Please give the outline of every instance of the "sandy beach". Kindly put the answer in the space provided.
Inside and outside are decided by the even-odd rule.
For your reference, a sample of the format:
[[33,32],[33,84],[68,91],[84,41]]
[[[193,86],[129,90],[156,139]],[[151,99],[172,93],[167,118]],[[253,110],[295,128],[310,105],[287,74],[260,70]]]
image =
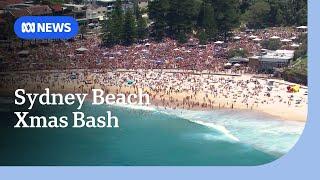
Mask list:
[[1,94],[12,95],[15,90],[19,88],[23,88],[30,92],[43,92],[45,88],[50,88],[51,92],[74,93],[91,93],[91,89],[101,88],[107,93],[136,93],[138,89],[141,89],[150,95],[152,106],[157,106],[175,109],[189,109],[211,111],[224,108],[242,110],[247,110],[260,112],[275,116],[285,120],[306,122],[307,118],[307,108],[308,104],[307,93],[307,87],[301,87],[300,91],[296,93],[291,93],[287,92],[287,86],[292,84],[286,81],[263,78],[258,78],[253,75],[247,74],[241,75],[231,74],[219,75],[208,72],[191,72],[172,70],[126,70],[109,71],[105,72],[77,70],[69,71],[36,71],[32,73],[16,72],[2,74],[1,79],[1,86],[0,90]]

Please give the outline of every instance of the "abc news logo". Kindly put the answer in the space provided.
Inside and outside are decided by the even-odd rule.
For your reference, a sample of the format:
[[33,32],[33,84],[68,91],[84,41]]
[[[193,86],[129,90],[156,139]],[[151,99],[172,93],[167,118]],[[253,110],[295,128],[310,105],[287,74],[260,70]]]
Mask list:
[[72,38],[77,35],[78,31],[78,24],[76,20],[72,17],[66,16],[24,16],[18,19],[17,19],[14,25],[14,30],[17,36],[22,39],[30,39],[28,40],[37,39],[68,39]]
[[26,33],[34,33],[39,32],[43,33],[48,32],[46,33],[59,32],[71,32],[71,23],[37,23],[31,22],[33,23],[27,22],[23,22],[21,25],[21,32]]

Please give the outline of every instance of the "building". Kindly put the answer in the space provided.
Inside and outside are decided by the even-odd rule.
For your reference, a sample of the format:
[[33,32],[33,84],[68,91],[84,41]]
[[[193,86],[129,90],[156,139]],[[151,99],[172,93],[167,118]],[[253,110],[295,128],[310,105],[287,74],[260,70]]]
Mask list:
[[249,65],[256,65],[258,64],[260,72],[261,71],[272,71],[277,68],[282,68],[287,67],[290,63],[292,59],[293,61],[294,55],[295,50],[283,50],[269,51],[270,50],[266,51],[260,55],[251,57],[249,59]]
[[[107,12],[110,13],[111,13],[114,8],[115,4],[117,0],[96,0],[96,4],[100,6],[106,7],[107,8]],[[122,9],[125,10],[130,8],[134,8],[133,7],[134,4],[132,0],[122,0]]]
[[86,19],[91,20],[105,20],[106,18],[106,16],[108,11],[107,7],[96,7],[98,8],[91,7],[93,8],[88,8],[86,11]]
[[149,0],[138,0],[138,5],[140,9],[145,9],[149,6],[148,5]]
[[0,3],[0,10],[3,10],[10,6],[20,4],[22,4],[26,1],[22,0],[1,0]]
[[47,5],[39,5],[31,6],[28,5],[24,6],[19,6],[19,8],[16,6],[12,6],[6,10],[8,12],[8,16],[10,16],[6,18],[13,20],[18,18],[22,16],[43,16],[52,15],[52,9]]

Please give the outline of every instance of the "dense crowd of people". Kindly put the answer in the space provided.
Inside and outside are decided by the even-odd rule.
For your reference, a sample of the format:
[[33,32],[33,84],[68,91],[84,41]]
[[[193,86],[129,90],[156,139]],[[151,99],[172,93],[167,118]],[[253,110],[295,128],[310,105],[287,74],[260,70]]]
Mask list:
[[[199,45],[198,39],[194,38],[190,38],[187,44],[178,44],[175,40],[167,39],[160,43],[148,41],[130,46],[122,46],[118,45],[111,48],[106,48],[101,46],[101,40],[98,32],[93,32],[86,34],[83,38],[79,36],[76,38],[66,41],[59,40],[53,41],[42,40],[44,41],[15,42],[11,45],[11,49],[1,47],[2,60],[0,63],[1,71],[16,70],[26,70],[33,69],[37,70],[68,69],[174,69],[195,70],[199,71],[208,70],[215,72],[220,72],[225,71],[224,65],[228,62],[228,52],[233,49],[241,48],[249,52],[249,55],[254,55],[260,52],[261,48],[260,42],[277,36],[279,39],[289,39],[290,43],[283,43],[283,48],[288,49],[301,33],[295,28],[276,27],[252,32],[238,31],[233,32],[233,39],[231,36],[227,42],[211,42],[204,46]],[[257,69],[244,66],[241,68],[234,69],[241,72],[256,73]]]

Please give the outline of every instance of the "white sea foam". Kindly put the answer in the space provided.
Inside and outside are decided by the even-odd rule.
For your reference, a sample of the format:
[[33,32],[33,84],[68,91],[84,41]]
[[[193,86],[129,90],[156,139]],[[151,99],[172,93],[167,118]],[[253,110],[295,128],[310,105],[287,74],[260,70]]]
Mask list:
[[[264,152],[278,156],[285,154],[292,149],[302,133],[305,125],[303,122],[297,122],[285,121],[261,114],[252,112],[230,110],[198,111],[177,109],[177,110],[165,108],[161,108],[149,106],[141,106],[133,105],[117,104],[116,106],[140,110],[159,112],[165,114],[178,117],[213,129],[222,134],[218,137],[216,136],[208,138],[210,139],[245,143]],[[202,137],[208,140],[207,135]]]
[[202,125],[212,128],[222,133],[223,133],[224,137],[225,136],[231,140],[238,142],[240,141],[239,139],[232,134],[231,135],[230,131],[223,126],[221,125],[219,125],[212,123],[196,120],[194,121],[192,121],[192,122]]
[[223,134],[225,141],[231,140],[247,144],[248,144],[257,149],[273,155],[282,155],[287,153],[295,144],[303,131],[304,123],[300,122],[293,122],[280,120],[273,117],[263,115],[257,113],[229,110],[201,111],[161,109],[160,112],[165,112],[204,126],[210,127]]

